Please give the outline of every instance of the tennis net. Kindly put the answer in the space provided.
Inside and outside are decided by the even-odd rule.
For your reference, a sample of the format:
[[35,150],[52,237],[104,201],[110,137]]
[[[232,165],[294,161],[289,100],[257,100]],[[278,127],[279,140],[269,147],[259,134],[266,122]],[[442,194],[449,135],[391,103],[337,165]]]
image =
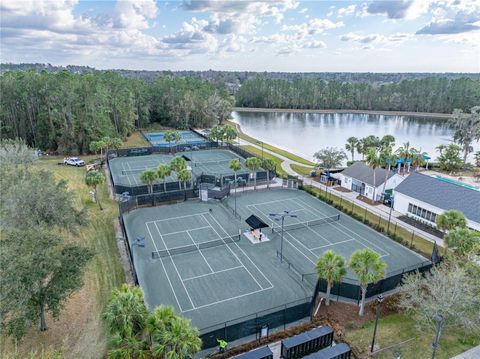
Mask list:
[[180,254],[187,253],[200,250],[228,244],[240,241],[240,233],[239,235],[226,237],[222,238],[201,243],[183,246],[174,247],[167,249],[157,251],[153,251],[151,255],[152,259],[156,259],[175,255]]
[[[298,229],[311,227],[314,226],[333,222],[338,221],[340,218],[340,214],[336,215],[322,218],[313,220],[311,221],[301,222],[293,224],[288,225],[284,225],[284,230],[286,231]],[[281,233],[283,227],[279,226],[274,226],[276,227],[272,227],[272,233]]]
[[143,172],[148,169],[150,168],[137,168],[139,169],[123,170],[122,171],[122,175],[127,175],[139,173]]
[[[194,161],[193,163],[195,167],[200,166],[206,166],[217,165],[228,164],[233,160],[236,158],[232,158],[231,159],[212,161]],[[242,164],[243,164],[243,160],[239,159]]]

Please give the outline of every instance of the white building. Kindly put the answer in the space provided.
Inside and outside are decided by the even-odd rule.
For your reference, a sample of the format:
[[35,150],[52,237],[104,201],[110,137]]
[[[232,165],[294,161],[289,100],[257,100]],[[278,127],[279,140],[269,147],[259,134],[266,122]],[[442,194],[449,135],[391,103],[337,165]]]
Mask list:
[[384,189],[384,184],[386,179],[385,190],[393,189],[402,182],[404,178],[392,171],[388,171],[382,168],[375,168],[375,184],[374,181],[374,170],[362,162],[356,162],[340,173],[341,186],[365,196],[372,200],[375,192],[375,201],[380,200]]
[[467,219],[467,227],[480,231],[480,190],[471,189],[460,184],[451,183],[441,179],[417,173],[412,173],[397,187],[394,190],[394,209],[399,212],[431,226],[436,226],[435,220],[437,215],[442,213],[447,210],[457,210],[463,213]]

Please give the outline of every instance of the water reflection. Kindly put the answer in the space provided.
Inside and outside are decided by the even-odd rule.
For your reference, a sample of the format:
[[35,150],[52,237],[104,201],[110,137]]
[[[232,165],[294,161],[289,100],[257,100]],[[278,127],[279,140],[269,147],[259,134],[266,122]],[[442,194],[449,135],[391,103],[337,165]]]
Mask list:
[[[428,153],[434,160],[438,155],[435,147],[441,144],[448,144],[451,140],[454,131],[448,127],[444,119],[423,118],[402,116],[358,114],[330,113],[326,114],[320,113],[302,113],[280,112],[259,113],[255,112],[233,112],[233,117],[241,126],[244,132],[261,140],[271,143],[307,158],[312,158],[314,152],[325,147],[344,147],[347,138],[353,136],[360,138],[373,134],[380,137],[387,134],[393,135],[396,139],[396,148],[408,140],[411,145]],[[478,150],[480,146],[477,142],[473,147]]]

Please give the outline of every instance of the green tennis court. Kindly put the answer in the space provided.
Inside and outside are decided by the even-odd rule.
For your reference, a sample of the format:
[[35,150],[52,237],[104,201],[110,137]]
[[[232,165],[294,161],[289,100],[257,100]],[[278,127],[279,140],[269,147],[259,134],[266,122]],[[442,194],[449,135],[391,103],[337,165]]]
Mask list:
[[[109,160],[110,169],[113,179],[115,185],[132,186],[140,186],[145,184],[140,180],[141,173],[147,169],[156,169],[159,164],[168,164],[174,157],[174,155],[168,154],[153,154],[142,156],[120,157]],[[229,162],[234,159],[238,159],[244,164],[245,159],[228,150],[218,149],[210,150],[187,151],[175,154],[181,156],[187,160],[188,165],[195,176],[199,176],[203,174],[213,175],[219,177],[224,176],[233,175],[233,171],[229,167]],[[164,180],[168,183],[177,181],[176,173],[173,173]],[[242,165],[242,169],[236,173],[240,174],[248,174],[248,169]],[[162,183],[159,179],[158,183]]]
[[[256,315],[256,313],[297,301],[306,300],[311,297],[315,283],[314,264],[319,255],[329,248],[347,258],[357,249],[370,248],[379,253],[388,264],[387,273],[425,264],[426,259],[396,243],[304,192],[296,190],[275,189],[249,192],[220,201],[202,202],[195,200],[173,205],[137,209],[123,216],[130,243],[139,282],[145,294],[146,301],[150,309],[160,304],[173,305],[178,311],[191,318],[202,331],[228,321],[238,322]],[[251,243],[244,234],[250,229],[243,220],[253,213],[271,226],[262,231],[268,240],[255,244]],[[277,253],[280,249],[279,223],[273,221],[268,214],[288,210],[297,215],[297,219],[287,219],[283,250],[286,260],[280,263]],[[133,244],[138,236],[145,239],[144,247]],[[235,202],[242,221],[231,213]],[[354,279],[353,272],[347,275]]]

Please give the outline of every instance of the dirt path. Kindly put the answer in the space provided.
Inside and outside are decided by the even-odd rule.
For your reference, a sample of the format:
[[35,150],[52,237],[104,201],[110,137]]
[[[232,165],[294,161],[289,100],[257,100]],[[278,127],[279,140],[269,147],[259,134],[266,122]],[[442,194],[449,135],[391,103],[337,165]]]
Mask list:
[[452,116],[451,114],[435,113],[414,112],[394,111],[379,111],[359,110],[337,109],[322,110],[316,109],[290,109],[268,108],[248,108],[234,107],[232,111],[241,112],[281,112],[304,113],[350,113],[361,114],[384,115],[403,116],[420,117],[437,118],[448,119]]

